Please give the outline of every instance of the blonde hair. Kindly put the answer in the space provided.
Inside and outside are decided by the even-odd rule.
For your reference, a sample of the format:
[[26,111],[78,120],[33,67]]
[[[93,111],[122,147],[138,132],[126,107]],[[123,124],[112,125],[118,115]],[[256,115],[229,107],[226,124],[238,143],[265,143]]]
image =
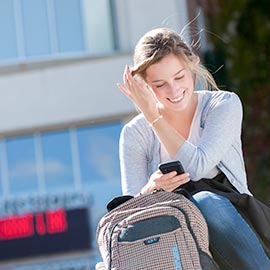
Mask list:
[[195,54],[192,51],[182,38],[180,34],[170,29],[166,28],[158,28],[148,32],[140,38],[135,48],[133,59],[134,65],[132,69],[132,75],[139,75],[145,79],[146,73],[147,68],[163,59],[166,55],[171,54],[181,57],[190,69],[194,76],[194,86],[195,86],[197,79],[200,78],[204,85],[205,89],[211,88],[215,90],[219,90],[219,89],[212,75],[204,66],[200,64],[200,58]]

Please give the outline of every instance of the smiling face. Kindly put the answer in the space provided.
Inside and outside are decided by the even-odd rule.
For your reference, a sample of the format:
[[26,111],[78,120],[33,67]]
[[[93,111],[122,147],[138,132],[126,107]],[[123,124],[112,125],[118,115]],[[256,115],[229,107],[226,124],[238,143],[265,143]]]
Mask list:
[[192,74],[190,70],[183,60],[173,54],[169,54],[163,58],[158,62],[152,65],[146,69],[146,82],[150,85],[154,92],[158,100],[163,106],[161,106],[165,109],[175,111],[182,111],[186,109],[192,99],[193,92],[194,86]]

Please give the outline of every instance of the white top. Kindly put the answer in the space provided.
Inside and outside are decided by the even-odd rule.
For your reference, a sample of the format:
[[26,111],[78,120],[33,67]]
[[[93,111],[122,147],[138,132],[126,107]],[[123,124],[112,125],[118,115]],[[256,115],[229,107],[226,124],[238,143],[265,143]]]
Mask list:
[[[198,101],[191,125],[189,135],[187,140],[193,144],[196,145],[198,144],[201,137],[202,132],[202,128],[200,127],[200,123],[202,115],[203,96],[202,95],[198,95]],[[170,159],[169,155],[166,150],[163,146],[164,145],[160,144],[160,158],[161,162],[165,162],[170,161]],[[214,178],[220,171],[217,167],[216,165],[213,169],[209,170],[209,172],[205,174],[204,178]]]

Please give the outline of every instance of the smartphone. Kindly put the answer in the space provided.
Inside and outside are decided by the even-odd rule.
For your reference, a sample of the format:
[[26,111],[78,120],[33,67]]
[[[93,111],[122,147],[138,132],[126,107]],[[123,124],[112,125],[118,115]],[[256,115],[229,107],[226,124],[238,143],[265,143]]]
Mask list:
[[171,162],[161,163],[159,166],[159,168],[163,174],[169,173],[170,172],[175,171],[178,173],[176,174],[181,174],[185,173],[184,169],[180,161],[169,161]]

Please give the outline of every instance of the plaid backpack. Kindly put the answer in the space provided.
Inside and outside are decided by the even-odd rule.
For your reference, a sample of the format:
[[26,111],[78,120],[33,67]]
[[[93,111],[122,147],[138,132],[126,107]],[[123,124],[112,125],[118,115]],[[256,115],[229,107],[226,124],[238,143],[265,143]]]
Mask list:
[[135,270],[145,269],[164,270],[215,270],[219,269],[213,259],[209,250],[208,230],[207,225],[202,215],[199,210],[192,202],[182,195],[162,190],[134,197],[130,196],[123,196],[116,198],[109,203],[107,208],[110,210],[106,215],[102,217],[98,225],[96,237],[100,252],[107,270],[126,270],[130,269]]

